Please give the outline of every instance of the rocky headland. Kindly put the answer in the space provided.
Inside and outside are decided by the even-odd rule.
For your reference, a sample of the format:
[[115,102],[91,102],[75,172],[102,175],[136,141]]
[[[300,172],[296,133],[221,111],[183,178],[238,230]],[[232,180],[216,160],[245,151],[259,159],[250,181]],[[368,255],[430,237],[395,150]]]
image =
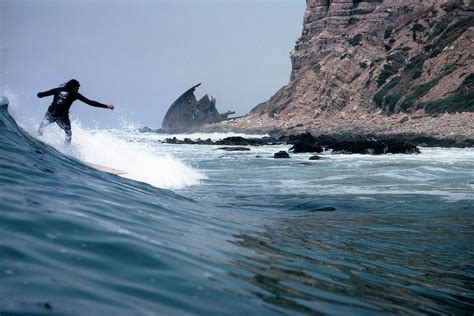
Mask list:
[[265,132],[275,134],[297,134],[308,132],[314,135],[371,135],[412,139],[437,139],[449,143],[472,144],[474,137],[474,6],[472,1],[462,0],[434,0],[412,1],[379,0],[308,0],[301,34],[291,54],[292,70],[289,83],[276,92],[268,101],[258,105],[243,117],[204,126],[201,131]]

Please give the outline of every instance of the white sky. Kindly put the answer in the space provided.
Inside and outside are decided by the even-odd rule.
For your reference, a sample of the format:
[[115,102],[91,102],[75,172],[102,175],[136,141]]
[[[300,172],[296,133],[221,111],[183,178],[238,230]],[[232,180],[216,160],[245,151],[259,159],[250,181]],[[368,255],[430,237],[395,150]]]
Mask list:
[[202,83],[195,93],[198,99],[206,93],[216,97],[218,111],[236,110],[238,116],[245,114],[253,107],[269,98],[289,80],[291,68],[289,54],[301,32],[306,0],[207,0],[155,1],[147,0],[98,1],[60,0],[52,1],[0,0],[0,58],[0,86],[6,87],[17,95],[23,109],[35,117],[41,118],[52,99],[36,99],[36,93],[55,87],[74,77],[81,82],[81,93],[91,99],[108,104],[114,104],[117,110],[113,112],[90,107],[77,100],[73,105],[70,119],[79,119],[84,126],[119,127],[125,121],[158,129],[169,106],[181,93],[197,83]]

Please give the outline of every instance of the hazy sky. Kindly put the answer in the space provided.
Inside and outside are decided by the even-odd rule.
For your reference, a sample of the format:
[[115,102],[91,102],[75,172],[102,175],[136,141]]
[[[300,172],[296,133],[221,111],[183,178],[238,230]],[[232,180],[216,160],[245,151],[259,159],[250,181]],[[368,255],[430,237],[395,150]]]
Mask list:
[[158,129],[169,106],[183,92],[195,84],[202,83],[195,93],[198,99],[206,93],[216,97],[218,111],[235,110],[239,116],[245,114],[252,108],[270,97],[289,80],[291,68],[289,54],[301,32],[306,0],[226,0],[124,1],[60,0],[52,1],[0,0],[0,12],[1,84],[17,95],[23,109],[38,117],[42,117],[52,99],[36,99],[36,93],[54,87],[74,77],[81,82],[81,93],[91,99],[117,106],[114,112],[90,107],[77,100],[73,105],[70,118],[80,120],[84,126],[120,127],[124,120]]

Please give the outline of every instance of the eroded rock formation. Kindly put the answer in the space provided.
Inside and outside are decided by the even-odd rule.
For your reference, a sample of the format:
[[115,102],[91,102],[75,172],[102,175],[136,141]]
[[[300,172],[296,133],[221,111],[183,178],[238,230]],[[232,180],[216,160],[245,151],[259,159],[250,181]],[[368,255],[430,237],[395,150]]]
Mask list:
[[230,115],[236,113],[232,111],[220,114],[216,108],[216,100],[206,94],[198,101],[194,95],[194,90],[202,84],[199,83],[186,91],[170,106],[162,122],[162,128],[164,132],[186,132],[191,131],[197,127],[210,123],[216,123],[226,119]]

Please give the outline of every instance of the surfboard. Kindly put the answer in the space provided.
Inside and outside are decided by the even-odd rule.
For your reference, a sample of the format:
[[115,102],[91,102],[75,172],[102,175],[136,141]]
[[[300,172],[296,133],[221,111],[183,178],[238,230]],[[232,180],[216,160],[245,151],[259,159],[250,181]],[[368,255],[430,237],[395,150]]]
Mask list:
[[118,175],[122,175],[127,173],[127,172],[122,170],[109,167],[93,163],[85,162],[83,162],[87,165],[98,170],[114,174]]

